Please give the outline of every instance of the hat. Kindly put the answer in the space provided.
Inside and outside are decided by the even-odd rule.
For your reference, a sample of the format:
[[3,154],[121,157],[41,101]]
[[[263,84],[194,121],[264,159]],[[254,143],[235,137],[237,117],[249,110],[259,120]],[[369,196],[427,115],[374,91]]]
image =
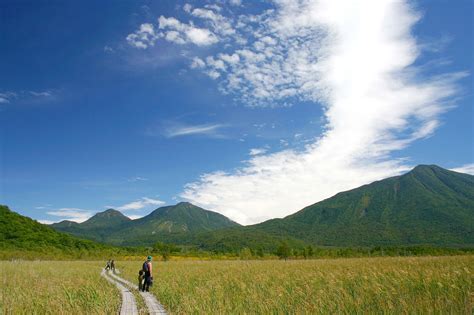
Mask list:
[[148,256],[147,259],[149,261],[153,260],[152,259],[152,256]]

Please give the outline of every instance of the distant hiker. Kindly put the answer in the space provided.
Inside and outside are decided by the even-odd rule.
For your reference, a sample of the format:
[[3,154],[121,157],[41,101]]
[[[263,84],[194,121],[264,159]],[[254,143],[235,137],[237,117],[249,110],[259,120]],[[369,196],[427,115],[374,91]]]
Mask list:
[[115,264],[114,260],[111,260],[110,264],[110,268],[115,274]]
[[111,260],[109,259],[106,264],[105,270],[110,270],[111,266]]
[[143,264],[142,269],[144,272],[144,283],[142,289],[142,291],[149,291],[149,288],[152,284],[153,280],[152,267],[152,262],[151,264],[152,257],[150,256],[148,256],[146,261]]
[[138,279],[138,283],[139,291],[144,291],[143,286],[144,288],[144,272],[143,270],[139,270]]

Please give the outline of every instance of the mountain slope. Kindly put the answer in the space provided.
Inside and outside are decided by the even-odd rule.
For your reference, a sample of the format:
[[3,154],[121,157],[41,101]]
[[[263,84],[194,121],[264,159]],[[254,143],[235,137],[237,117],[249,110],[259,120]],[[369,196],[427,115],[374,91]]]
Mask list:
[[8,207],[0,205],[0,251],[24,251],[47,252],[55,251],[58,252],[66,252],[70,253],[76,251],[100,250],[109,246],[98,244],[91,241],[78,239],[72,236],[57,231],[47,226],[12,211]]
[[275,235],[285,234],[314,244],[340,246],[431,244],[440,245],[474,245],[474,176],[453,172],[434,165],[420,165],[404,175],[381,180],[352,190],[340,193],[330,198],[307,207],[300,211],[283,219],[270,220],[254,226],[255,229]]

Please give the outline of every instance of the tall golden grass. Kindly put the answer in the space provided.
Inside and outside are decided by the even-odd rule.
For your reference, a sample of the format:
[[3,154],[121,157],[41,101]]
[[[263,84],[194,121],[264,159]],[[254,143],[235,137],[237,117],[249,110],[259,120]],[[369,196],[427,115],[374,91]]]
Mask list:
[[[474,293],[473,286],[474,256],[444,257],[366,258],[284,261],[273,260],[263,261],[184,261],[154,262],[155,282],[152,291],[171,313],[180,314],[197,313],[244,313],[253,314],[284,313],[316,313],[424,314],[429,313],[472,314]],[[2,314],[116,314],[120,306],[120,295],[116,288],[99,276],[102,262],[68,261],[54,262],[48,261],[12,262],[2,261],[0,265],[0,309]],[[116,263],[123,277],[135,282],[142,261],[125,261]]]
[[115,287],[100,276],[100,268],[103,263],[80,261],[0,261],[0,314],[117,314],[120,307],[120,294]]
[[[184,314],[192,313],[213,314],[239,313],[258,314],[280,313],[343,314],[365,313],[378,314],[425,314],[429,313],[472,314],[474,256],[445,257],[363,258],[342,259],[285,261],[184,261],[155,262],[155,281],[152,291],[171,313]],[[136,282],[136,275],[141,266],[141,262],[118,262],[123,277]]]

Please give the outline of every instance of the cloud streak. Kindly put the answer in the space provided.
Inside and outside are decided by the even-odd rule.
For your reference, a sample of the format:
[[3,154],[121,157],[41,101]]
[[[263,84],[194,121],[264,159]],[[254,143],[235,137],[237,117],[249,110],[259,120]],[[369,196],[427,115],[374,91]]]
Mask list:
[[164,134],[167,138],[171,138],[185,136],[199,135],[214,136],[220,136],[218,131],[226,126],[222,124],[202,124],[198,125],[176,125],[170,126],[166,129]]
[[49,90],[41,91],[28,91],[23,90],[15,92],[11,91],[0,92],[0,104],[6,104],[13,103],[21,101],[39,101],[50,100],[54,99],[56,95],[55,95],[53,91]]

